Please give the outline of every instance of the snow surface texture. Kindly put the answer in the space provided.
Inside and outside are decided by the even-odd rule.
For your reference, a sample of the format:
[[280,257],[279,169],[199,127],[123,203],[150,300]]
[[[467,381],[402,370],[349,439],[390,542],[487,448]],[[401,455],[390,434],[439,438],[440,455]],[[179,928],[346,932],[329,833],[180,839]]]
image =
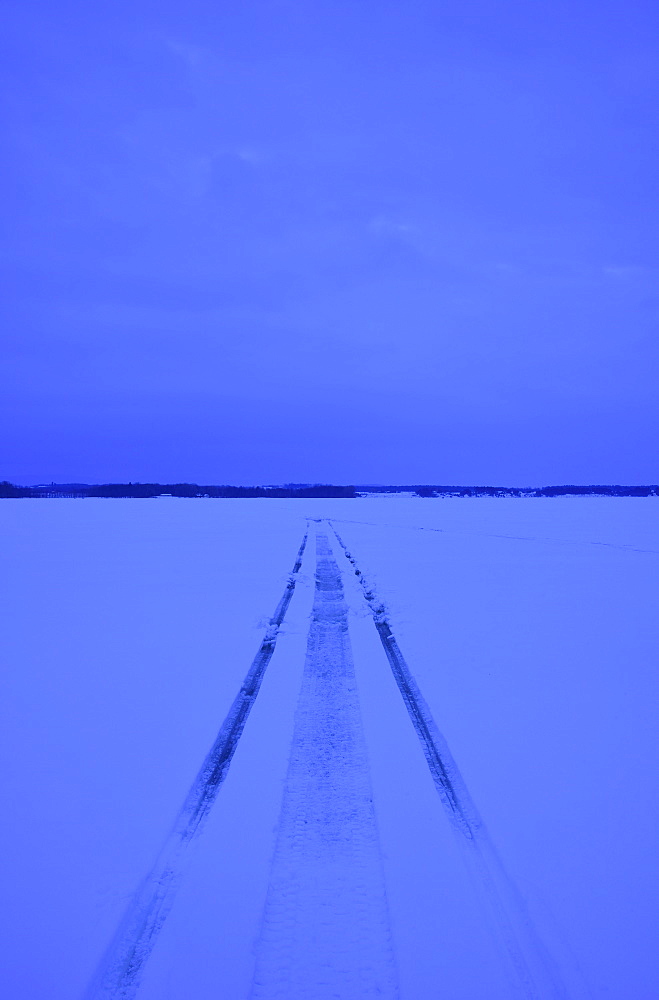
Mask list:
[[303,681],[297,711],[288,772],[252,993],[253,1000],[358,998],[380,997],[390,1000],[398,996],[379,840],[373,807],[368,765],[349,639],[347,612],[340,575],[325,533],[317,534],[316,587]]
[[[522,912],[554,961],[568,997],[613,1000],[659,996],[654,935],[657,920],[656,797],[653,793],[657,702],[657,506],[643,499],[460,500],[372,499],[349,501],[5,501],[0,508],[4,536],[3,728],[5,800],[12,804],[1,835],[6,907],[3,913],[3,989],[16,1000],[80,997],[208,753],[280,597],[307,518],[330,518],[378,599],[435,722],[444,736],[522,906],[504,898],[517,934]],[[442,803],[353,569],[338,550],[348,617],[401,1000],[511,1000],[510,957],[487,913],[493,908]],[[279,853],[280,817],[315,590],[309,549],[270,664],[203,835],[188,858],[176,900],[146,966],[138,1000],[210,1000],[220,995],[245,1000],[255,988],[254,970],[267,956],[263,906]]]

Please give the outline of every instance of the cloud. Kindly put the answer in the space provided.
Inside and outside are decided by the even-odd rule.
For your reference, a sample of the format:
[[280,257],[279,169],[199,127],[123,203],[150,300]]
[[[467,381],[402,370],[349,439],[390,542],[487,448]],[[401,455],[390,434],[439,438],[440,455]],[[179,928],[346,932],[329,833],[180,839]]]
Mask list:
[[177,40],[169,38],[162,38],[163,44],[173,53],[183,61],[190,70],[198,69],[206,60],[207,52],[201,47],[183,43]]

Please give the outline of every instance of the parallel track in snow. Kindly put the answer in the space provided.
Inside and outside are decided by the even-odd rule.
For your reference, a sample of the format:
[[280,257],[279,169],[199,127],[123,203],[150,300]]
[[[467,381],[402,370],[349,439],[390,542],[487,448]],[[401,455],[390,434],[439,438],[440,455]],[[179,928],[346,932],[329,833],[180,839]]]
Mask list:
[[400,692],[421,745],[431,774],[450,820],[469,840],[474,840],[478,830],[482,828],[482,822],[450,751],[447,742],[437,727],[430,710],[401,652],[387,617],[385,609],[374,590],[366,581],[353,556],[332,525],[337,540],[360,582],[365,598],[373,617],[374,623]]
[[[349,640],[347,611],[340,574],[325,535],[318,528],[316,592],[274,862],[251,996],[252,1000],[381,996],[393,1000],[398,994],[381,860]],[[433,780],[502,949],[507,956],[513,980],[510,996],[526,1000],[558,1000],[567,996],[528,917],[524,903],[500,861],[459,770],[393,634],[387,611],[330,520],[327,521],[358,579],[394,677],[419,740]],[[291,602],[307,541],[307,528],[285,590],[244,681],[195,780],[158,859],[138,889],[86,995],[86,1000],[133,1000],[139,988],[142,972],[171,908],[189,845],[199,835],[225,778],[276,645],[277,634]]]
[[374,589],[365,579],[353,555],[328,518],[328,523],[360,583],[377,631],[396,682],[419,740],[432,777],[448,818],[464,849],[463,853],[468,866],[477,883],[492,924],[492,928],[508,958],[514,978],[512,985],[518,996],[530,1000],[565,1000],[567,994],[551,959],[535,931],[523,900],[503,865],[486,829],[444,737],[440,731],[396,640],[384,606]]
[[226,776],[252,707],[258,694],[265,671],[275,650],[278,631],[283,622],[294,592],[308,537],[307,528],[283,594],[272,617],[260,647],[208,754],[185,800],[170,834],[156,862],[136,892],[93,980],[85,995],[86,1000],[132,1000],[139,987],[141,975],[172,905],[179,881],[186,849],[199,834]]

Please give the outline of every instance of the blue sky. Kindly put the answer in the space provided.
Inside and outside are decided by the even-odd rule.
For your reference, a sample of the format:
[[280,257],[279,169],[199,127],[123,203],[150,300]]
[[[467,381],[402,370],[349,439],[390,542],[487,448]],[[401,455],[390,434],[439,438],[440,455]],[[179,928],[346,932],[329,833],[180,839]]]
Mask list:
[[139,480],[239,483],[301,481],[474,483],[657,482],[658,281],[657,229],[658,9],[651,3],[341,2],[143,3],[28,2],[6,4],[0,56],[5,102],[1,167],[5,215],[0,253],[4,273],[2,447],[0,476],[17,482]]

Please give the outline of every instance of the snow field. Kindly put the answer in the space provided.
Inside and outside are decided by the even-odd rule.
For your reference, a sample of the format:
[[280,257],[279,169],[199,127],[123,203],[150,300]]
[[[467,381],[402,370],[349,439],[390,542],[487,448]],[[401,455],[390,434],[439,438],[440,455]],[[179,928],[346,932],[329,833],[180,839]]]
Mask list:
[[[12,807],[1,837],[9,891],[2,926],[7,991],[18,1000],[80,996],[135,887],[150,867],[263,637],[303,534],[306,517],[330,517],[385,603],[398,641],[541,938],[555,957],[571,998],[650,998],[658,993],[653,939],[656,922],[656,798],[652,793],[656,732],[656,579],[659,542],[654,498],[524,500],[375,498],[350,501],[5,501],[0,509],[5,539],[4,725],[6,797]],[[498,946],[453,836],[356,582],[337,554],[344,585],[402,1000],[504,998],[515,996]],[[249,996],[302,676],[313,595],[313,554],[307,555],[282,633],[227,778],[149,964],[139,996],[149,1000]]]
[[491,500],[469,512],[462,501],[425,505],[416,513],[411,504],[386,504],[387,527],[336,522],[341,534],[388,605],[397,638],[458,764],[497,849],[550,953],[556,957],[570,997],[652,996],[658,990],[651,943],[657,884],[654,775],[657,680],[654,666],[657,650],[656,600],[658,539],[656,507],[594,499],[581,504],[566,499],[540,505]]
[[304,519],[234,505],[218,523],[217,512],[201,501],[191,518],[184,501],[54,501],[12,502],[1,508],[6,572],[2,582],[6,624],[2,638],[3,677],[2,720],[5,796],[11,804],[10,820],[1,831],[6,890],[2,918],[5,989],[18,999],[81,997],[136,888],[151,867],[264,635],[266,624],[280,598],[304,530]]

